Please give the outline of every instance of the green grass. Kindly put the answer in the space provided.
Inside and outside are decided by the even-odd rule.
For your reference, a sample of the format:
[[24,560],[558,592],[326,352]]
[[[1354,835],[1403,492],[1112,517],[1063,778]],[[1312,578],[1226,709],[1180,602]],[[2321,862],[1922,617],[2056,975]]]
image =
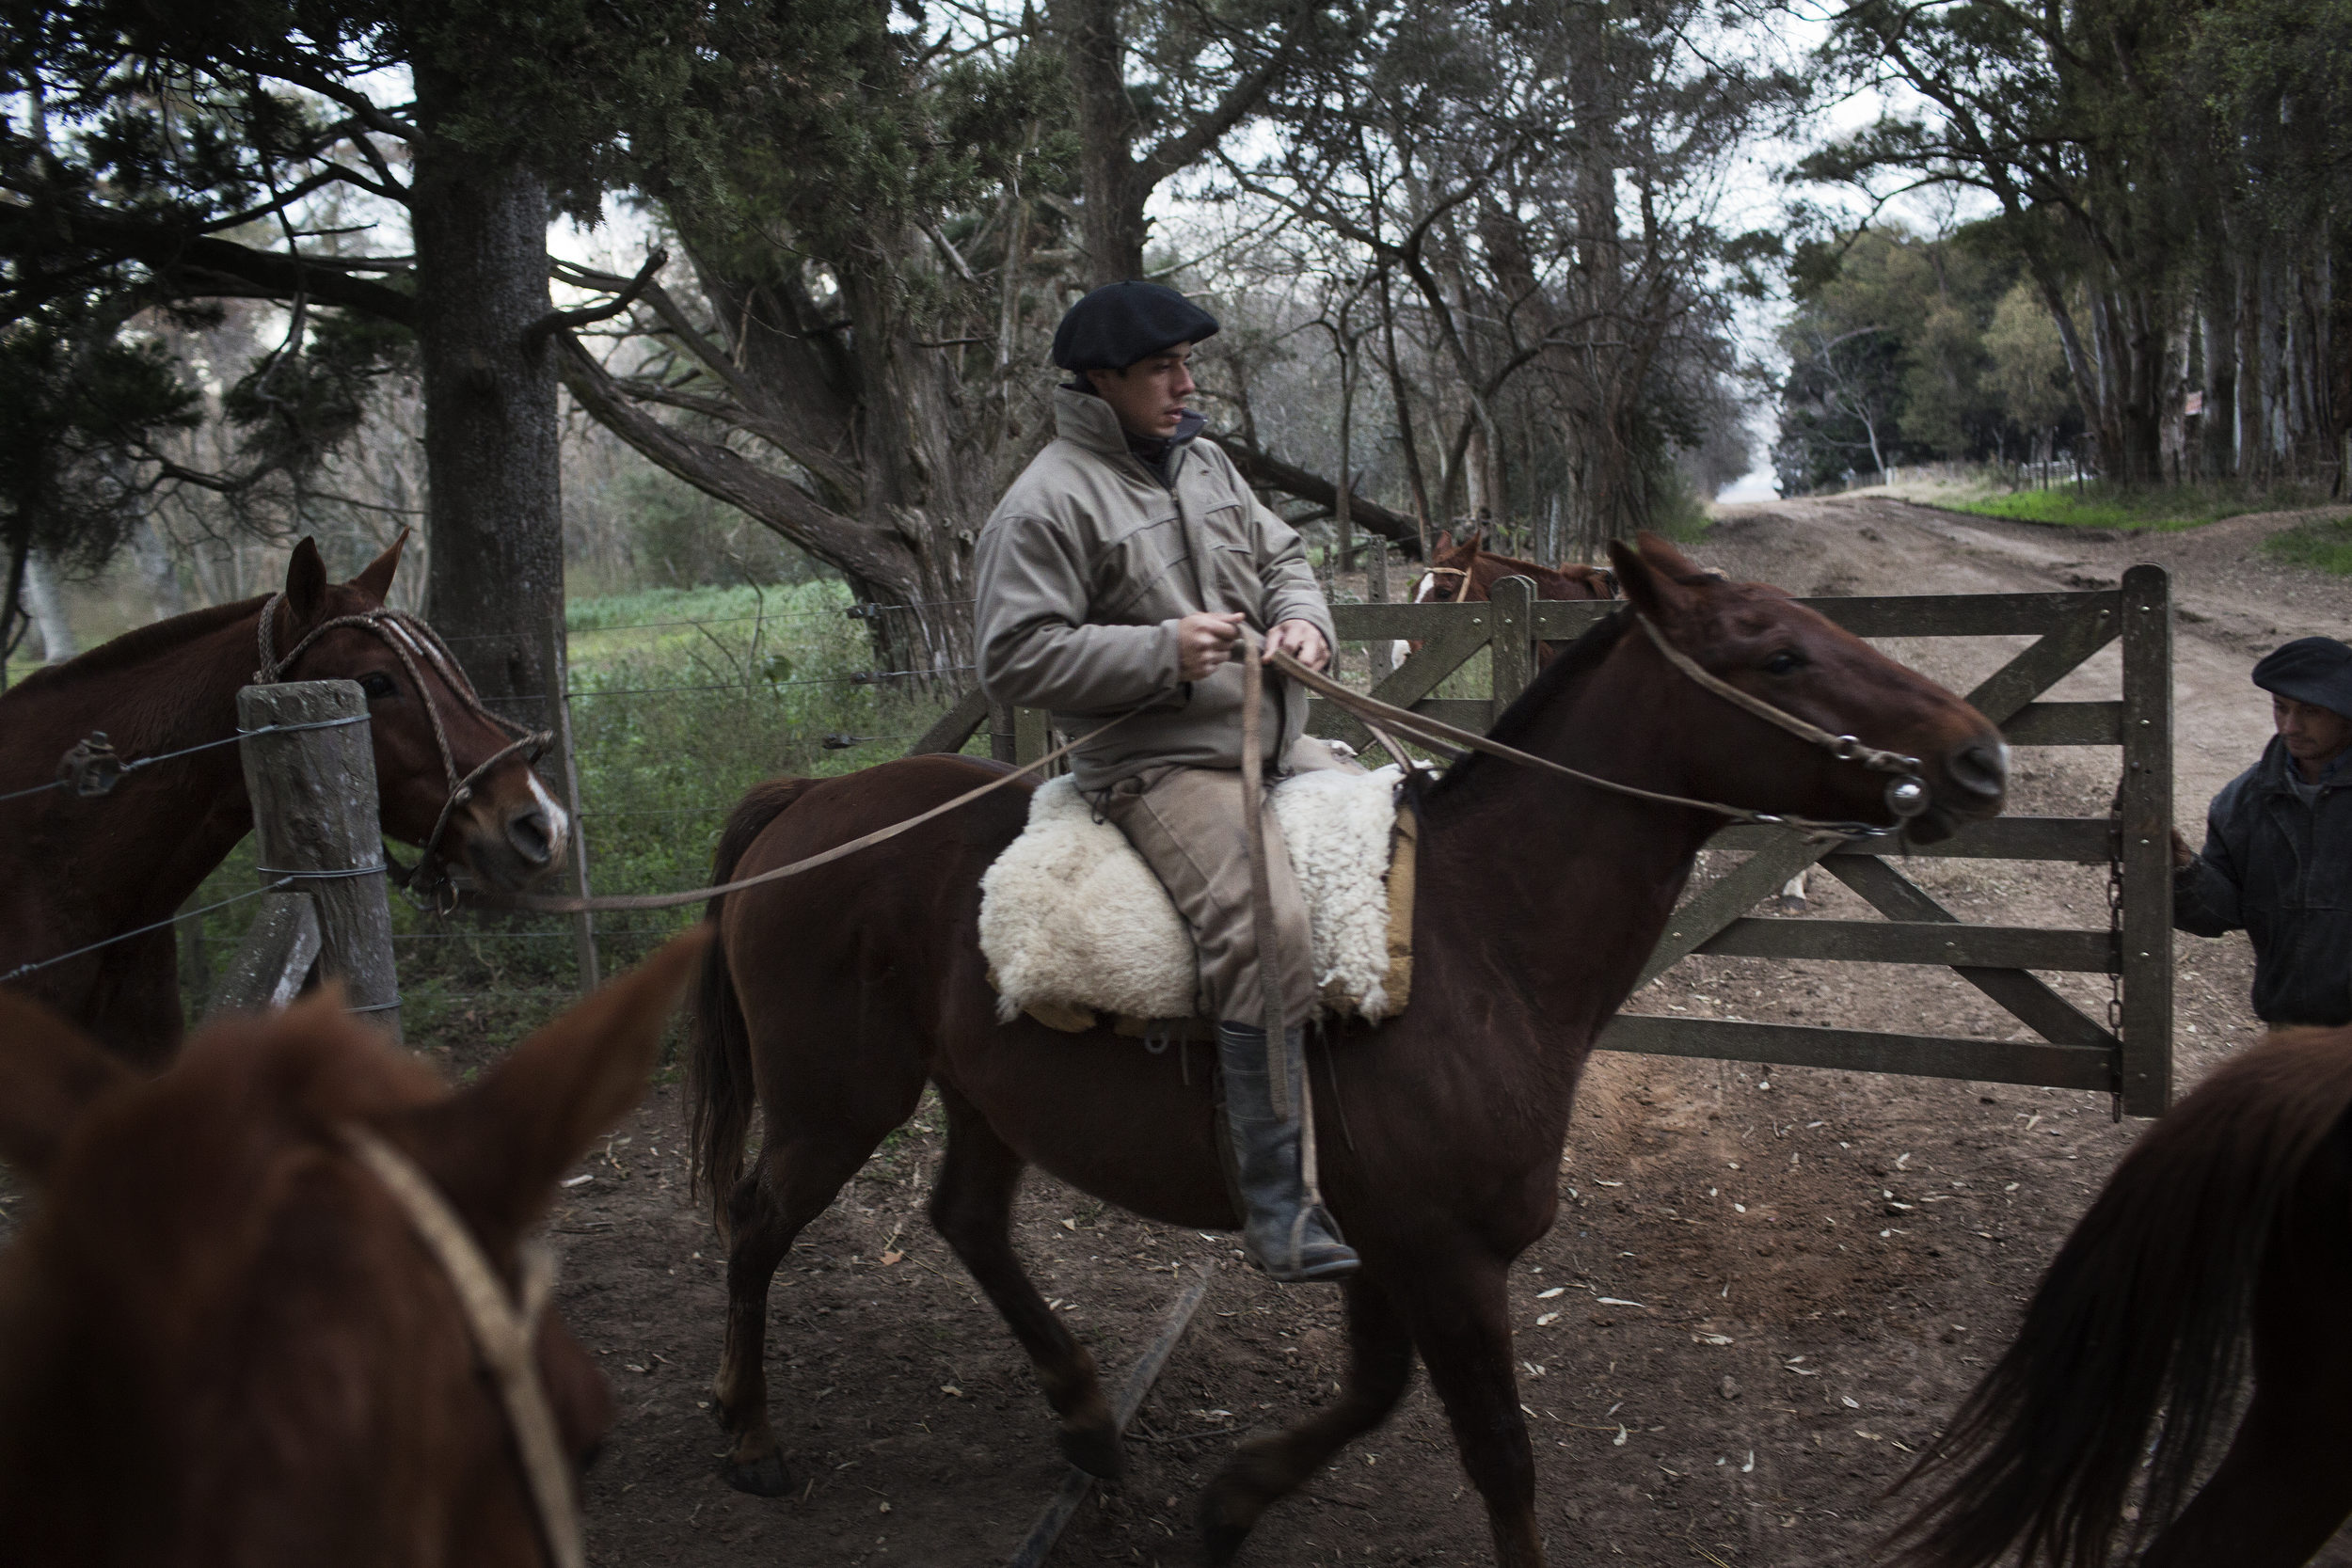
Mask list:
[[2262,543],[2264,553],[2278,561],[2339,575],[2352,575],[2352,517],[2341,516],[2301,523],[2269,537]]
[[1936,499],[1934,504],[1947,510],[2021,521],[2125,531],[2171,531],[2196,528],[2234,515],[2315,504],[2324,498],[2301,487],[2286,486],[2258,489],[2229,485],[2129,487],[2100,482],[2090,483]]
[[[591,881],[596,894],[671,892],[705,884],[716,838],[732,806],[752,784],[773,775],[834,776],[901,755],[954,695],[900,682],[853,683],[877,662],[865,625],[841,613],[852,601],[843,584],[818,581],[792,587],[653,590],[575,601],[566,608],[573,719]],[[461,1073],[496,1055],[577,997],[579,979],[574,927],[568,918],[462,913],[446,918],[414,907],[396,890],[392,909],[406,1037],[412,1046],[448,1045]],[[596,917],[599,958],[607,975],[632,964],[701,914],[695,907]],[[232,905],[200,921],[207,968],[216,974],[252,918],[248,903]],[[254,853],[248,838],[207,881],[193,902],[211,903],[255,886]],[[200,1011],[201,987],[188,986],[190,1012]]]

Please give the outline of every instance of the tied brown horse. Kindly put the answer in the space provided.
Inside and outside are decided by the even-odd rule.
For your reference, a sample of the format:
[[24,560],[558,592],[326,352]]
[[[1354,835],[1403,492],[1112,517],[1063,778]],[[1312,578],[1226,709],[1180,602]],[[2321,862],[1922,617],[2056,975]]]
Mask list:
[[[2343,1320],[2352,1287],[2352,1028],[2281,1031],[2218,1069],[2140,1138],[2058,1253],[2026,1309],[2017,1339],[1964,1402],[1950,1432],[1901,1485],[1932,1482],[1939,1492],[1896,1537],[1921,1568],[1982,1568],[2021,1550],[2022,1560],[2069,1568],[2106,1565],[2121,1535],[2139,1568],[2289,1568],[2311,1559],[2352,1513],[2352,1346]],[[2204,1465],[2236,1413],[2249,1360],[2253,1390],[2218,1465],[2204,1478]]]
[[[0,994],[0,1155],[41,1190],[0,1267],[0,1542],[19,1568],[518,1568],[549,1560],[558,1530],[577,1536],[577,1513],[551,1525],[536,1502],[506,1402],[483,1372],[472,1309],[395,1190],[354,1147],[363,1137],[397,1152],[444,1201],[502,1296],[533,1275],[525,1237],[549,1205],[564,1169],[644,1095],[667,1020],[704,946],[699,933],[680,940],[532,1037],[475,1085],[452,1095],[429,1069],[341,1009],[334,986],[279,1014],[232,1019],[199,1033],[168,1071],[145,1079],[38,1004]],[[542,1302],[516,1354],[552,1417],[556,1494],[569,1510],[580,1465],[612,1424],[612,1401],[594,1360]]]
[[[461,779],[514,746],[515,736],[483,715],[460,672],[357,625],[312,631],[337,619],[382,612],[403,546],[398,542],[347,584],[330,584],[316,546],[307,538],[293,552],[282,594],[199,610],[130,632],[72,660],[37,673],[0,696],[0,796],[49,782],[71,747],[99,730],[129,763],[235,736],[237,690],[253,680],[261,656],[260,617],[269,608],[274,656],[293,655],[278,680],[354,679],[367,693],[383,827],[391,836],[421,846],[432,836],[451,798],[451,769]],[[0,974],[170,917],[252,827],[239,749],[232,742],[128,773],[110,794],[88,798],[55,788],[0,803]],[[153,1064],[168,1058],[182,1032],[172,932],[167,927],[28,974],[13,987],[56,1007],[129,1059]],[[493,887],[517,890],[561,865],[569,832],[566,816],[518,752],[495,763],[449,815],[438,850]]]
[[[1325,1197],[1364,1266],[1343,1285],[1351,1348],[1344,1390],[1329,1407],[1242,1449],[1207,1487],[1200,1513],[1211,1560],[1230,1561],[1260,1515],[1394,1408],[1418,1352],[1450,1417],[1464,1466],[1487,1505],[1498,1558],[1512,1568],[1540,1565],[1532,1452],[1516,1389],[1506,1287],[1511,1262],[1551,1226],[1570,1105],[1593,1039],[1628,994],[1718,816],[1691,806],[1637,800],[1476,753],[1421,794],[1413,1004],[1379,1027],[1352,1024],[1310,1047]],[[692,1050],[697,1163],[729,1238],[729,1309],[716,1399],[734,1443],[726,1472],[739,1487],[773,1494],[788,1483],[769,1417],[763,1358],[768,1287],[791,1242],[935,1083],[949,1128],[930,1216],[1033,1358],[1071,1460],[1098,1476],[1120,1472],[1120,1439],[1090,1358],[1039,1295],[1010,1246],[1008,1215],[1026,1164],[1151,1220],[1204,1230],[1239,1225],[1220,1167],[1211,1085],[1105,1030],[1066,1035],[1025,1018],[1000,1025],[976,934],[981,874],[1024,827],[1026,799],[1016,789],[994,795],[866,854],[720,900]],[[1965,704],[1769,587],[1728,584],[1648,538],[1613,552],[1631,604],[1548,667],[1495,726],[1495,740],[1615,782],[1764,811],[1887,824],[1886,776],[1840,760],[1694,684],[1639,628],[1636,612],[1707,671],[1825,729],[1916,756],[1928,800],[1912,831],[1926,841],[2000,809],[2007,754],[1995,729]],[[986,778],[992,764],[926,756],[825,782],[775,781],[739,806],[718,850],[721,879],[784,864],[917,812]],[[765,1139],[746,1169],[744,1135],[756,1103]]]
[[[1509,576],[1524,576],[1535,582],[1535,597],[1544,600],[1609,600],[1617,596],[1616,578],[1609,569],[1578,564],[1545,567],[1532,561],[1486,551],[1481,530],[1457,544],[1450,531],[1440,532],[1431,547],[1432,563],[1417,583],[1412,603],[1487,602],[1495,583]],[[1565,642],[1547,641],[1537,643],[1538,663],[1546,663],[1571,645]],[[1396,645],[1391,661],[1399,664],[1422,644],[1406,641]]]

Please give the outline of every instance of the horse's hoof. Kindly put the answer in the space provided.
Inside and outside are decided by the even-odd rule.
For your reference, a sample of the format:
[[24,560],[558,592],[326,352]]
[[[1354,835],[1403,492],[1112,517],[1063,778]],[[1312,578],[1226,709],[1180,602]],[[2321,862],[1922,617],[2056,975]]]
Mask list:
[[1117,1433],[1099,1428],[1062,1427],[1057,1433],[1058,1445],[1063,1455],[1073,1465],[1090,1476],[1102,1481],[1118,1481],[1123,1479],[1125,1471],[1123,1446]]
[[720,1466],[723,1477],[735,1489],[756,1496],[771,1497],[784,1495],[790,1487],[790,1478],[779,1452],[771,1451],[748,1463],[730,1458]]

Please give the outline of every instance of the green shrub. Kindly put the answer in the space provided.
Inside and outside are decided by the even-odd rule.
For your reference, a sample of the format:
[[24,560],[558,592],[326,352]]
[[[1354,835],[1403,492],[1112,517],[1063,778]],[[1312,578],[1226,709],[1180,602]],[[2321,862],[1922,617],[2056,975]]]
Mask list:
[[2284,562],[2311,567],[2339,575],[2352,575],[2352,516],[2339,516],[2302,523],[2269,537],[2262,546],[2265,554]]
[[1937,498],[1933,503],[1943,509],[2008,519],[2056,525],[2098,528],[2125,531],[2185,530],[2248,513],[2314,504],[2321,498],[2305,486],[2282,486],[2262,489],[2225,483],[2133,488],[2096,481],[2083,485],[2062,484],[2044,490],[2029,489],[1958,498]]

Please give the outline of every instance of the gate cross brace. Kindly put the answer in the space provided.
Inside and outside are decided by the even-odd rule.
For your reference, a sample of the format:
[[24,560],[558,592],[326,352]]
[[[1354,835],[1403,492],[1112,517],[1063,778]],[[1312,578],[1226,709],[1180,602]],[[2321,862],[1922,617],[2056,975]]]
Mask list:
[[[1785,843],[1757,850],[1674,912],[1666,931],[1635,982],[1637,990],[1708,941],[1800,872],[1824,857],[1834,846],[1817,846],[1792,833]],[[1965,699],[1996,726],[2006,723],[2034,699],[2114,640],[2120,632],[2116,595],[2108,593],[2084,604],[1978,686]]]

